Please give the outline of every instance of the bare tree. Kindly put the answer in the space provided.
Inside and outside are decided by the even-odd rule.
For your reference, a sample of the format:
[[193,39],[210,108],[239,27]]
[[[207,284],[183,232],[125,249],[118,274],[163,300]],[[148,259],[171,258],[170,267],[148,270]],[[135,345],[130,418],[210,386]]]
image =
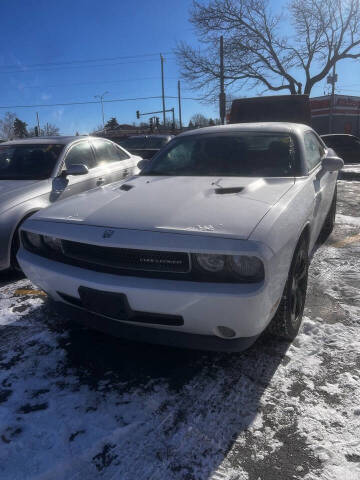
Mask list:
[[11,112],[6,112],[3,119],[0,119],[0,138],[5,139],[12,139],[14,136],[14,123],[16,118],[16,114]]
[[[309,94],[315,84],[326,78],[335,63],[345,59],[360,59],[360,0],[290,0],[286,9],[277,14],[271,13],[269,0],[209,0],[205,2],[194,1],[190,14],[190,20],[197,32],[200,42],[204,45],[205,49],[195,49],[184,43],[179,44],[176,51],[184,78],[192,83],[193,88],[204,90],[206,98],[218,94],[219,72],[219,36],[224,35],[225,76],[226,86],[236,84],[240,86],[258,87],[265,91],[281,92],[295,94],[303,93]],[[290,23],[294,33],[288,36],[283,33]]]
[[55,126],[56,125],[50,123],[46,123],[44,127],[44,129],[40,129],[44,131],[44,135],[47,136],[58,136],[60,135],[59,130],[59,128]]
[[58,136],[60,135],[59,130],[59,128],[55,126],[56,125],[50,123],[46,123],[44,127],[45,128],[40,128],[40,131],[36,132],[37,127],[33,127],[29,129],[29,135],[30,137],[41,136]]
[[195,113],[191,118],[190,120],[195,127],[202,127],[209,126],[209,121],[211,120],[203,115],[204,114],[199,113]]

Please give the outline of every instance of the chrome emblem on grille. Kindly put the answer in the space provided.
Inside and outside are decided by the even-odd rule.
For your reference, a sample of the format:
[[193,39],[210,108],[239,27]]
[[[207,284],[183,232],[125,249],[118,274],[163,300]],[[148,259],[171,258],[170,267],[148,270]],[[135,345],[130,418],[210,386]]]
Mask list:
[[114,230],[105,230],[103,234],[103,238],[108,238],[112,237],[113,233],[114,235]]

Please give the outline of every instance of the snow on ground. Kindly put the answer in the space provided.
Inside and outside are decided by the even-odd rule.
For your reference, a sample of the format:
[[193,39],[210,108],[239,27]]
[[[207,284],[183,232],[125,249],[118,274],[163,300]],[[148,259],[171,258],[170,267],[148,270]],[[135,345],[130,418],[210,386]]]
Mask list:
[[358,223],[343,218],[358,216],[355,193],[359,199],[360,183],[339,182],[340,221],[333,236],[315,252],[310,271],[310,281],[304,323],[300,334],[292,345],[264,337],[244,354],[222,354],[188,351],[126,342],[84,329],[54,315],[43,298],[29,295],[14,296],[16,289],[31,287],[27,279],[6,283],[0,289],[0,479],[42,479],[169,480],[213,479],[218,480],[358,480],[360,476],[360,331],[358,327],[360,312],[360,242],[354,242],[339,247],[339,240],[358,234]]
[[347,215],[338,214],[336,220],[338,224],[352,225],[360,227],[360,217],[356,217]]

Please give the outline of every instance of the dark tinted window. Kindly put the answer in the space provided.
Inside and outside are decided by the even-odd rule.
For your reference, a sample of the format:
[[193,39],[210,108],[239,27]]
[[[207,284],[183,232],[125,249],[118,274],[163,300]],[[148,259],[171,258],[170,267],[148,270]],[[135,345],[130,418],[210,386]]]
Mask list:
[[125,159],[129,158],[127,154],[119,147],[116,146],[110,142],[100,141],[95,141],[94,143],[95,153],[96,151],[97,164],[99,165],[107,163],[118,162]]
[[0,179],[44,179],[50,177],[57,162],[64,145],[48,144],[36,144],[28,145],[0,145]]
[[145,137],[130,137],[120,142],[122,147],[123,146],[126,149],[133,149],[131,148],[138,149],[145,148]]
[[121,146],[122,146],[126,149],[161,149],[169,140],[165,137],[130,137],[120,142]]
[[164,151],[160,152],[142,172],[141,175],[216,176],[292,176],[297,174],[297,155],[295,145],[291,136],[287,134],[247,132],[240,132],[235,134],[215,135],[201,135],[185,137],[180,137],[172,142]]
[[157,137],[149,137],[146,142],[146,148],[150,148],[159,149],[163,147],[167,142],[168,144],[168,140],[167,138]]
[[353,146],[360,145],[360,143],[358,139],[354,137],[348,136],[342,136],[324,137],[323,139],[326,145],[331,148],[349,146]]
[[94,168],[95,162],[92,150],[90,144],[87,142],[82,142],[77,144],[71,148],[66,157],[65,162],[66,168],[69,168],[70,165],[77,164],[81,164],[86,165],[89,169]]

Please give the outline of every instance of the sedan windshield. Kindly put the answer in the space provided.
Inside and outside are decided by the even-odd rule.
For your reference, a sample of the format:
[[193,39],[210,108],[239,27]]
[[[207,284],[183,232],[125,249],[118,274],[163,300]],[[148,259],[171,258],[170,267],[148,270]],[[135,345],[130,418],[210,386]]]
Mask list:
[[147,167],[142,170],[141,175],[213,176],[285,177],[297,175],[298,166],[297,154],[294,141],[291,135],[278,133],[238,132],[230,134],[206,134],[180,137],[172,141],[167,148],[154,157]]
[[39,180],[49,178],[56,164],[64,145],[52,144],[15,144],[13,145],[0,145],[0,180]]

